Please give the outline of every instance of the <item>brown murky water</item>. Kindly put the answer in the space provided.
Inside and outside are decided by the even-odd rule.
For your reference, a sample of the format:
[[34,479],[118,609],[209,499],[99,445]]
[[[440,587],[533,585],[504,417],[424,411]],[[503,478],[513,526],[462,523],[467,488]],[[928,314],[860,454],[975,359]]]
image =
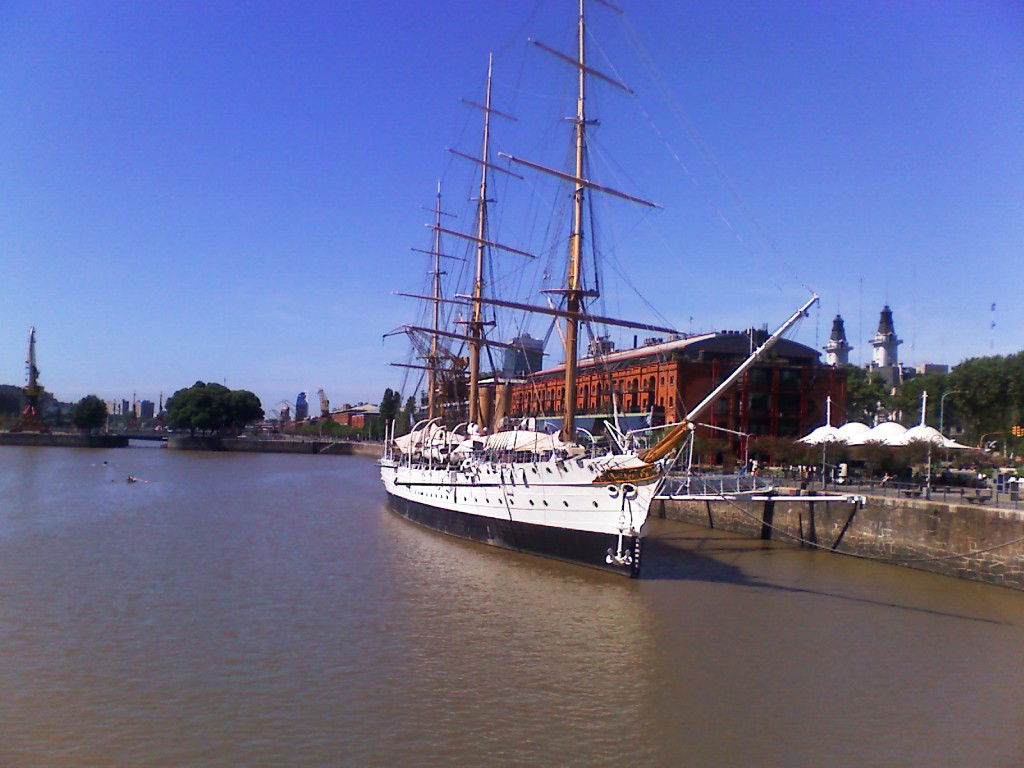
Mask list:
[[[0,766],[132,765],[197,766],[367,765],[1016,766],[1024,764],[1024,593],[759,542],[689,526],[662,524],[645,552],[648,579],[638,581],[446,538],[388,513],[372,460],[338,457],[180,453],[140,448],[116,451],[0,448]],[[150,482],[125,484],[128,473]]]

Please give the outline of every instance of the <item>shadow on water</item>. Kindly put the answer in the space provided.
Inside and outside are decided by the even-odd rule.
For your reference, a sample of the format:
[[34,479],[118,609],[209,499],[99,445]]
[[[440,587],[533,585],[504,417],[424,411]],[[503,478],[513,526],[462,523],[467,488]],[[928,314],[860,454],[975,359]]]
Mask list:
[[[697,581],[768,590],[784,593],[812,595],[868,605],[965,620],[981,623],[1008,626],[1009,622],[891,602],[875,600],[828,591],[789,586],[769,582],[747,574],[742,567],[718,559],[723,555],[766,555],[801,554],[800,548],[780,547],[756,540],[745,540],[719,536],[681,535],[657,535],[645,539],[644,547],[642,579],[651,581],[666,580]],[[679,546],[673,542],[686,542],[692,545]]]

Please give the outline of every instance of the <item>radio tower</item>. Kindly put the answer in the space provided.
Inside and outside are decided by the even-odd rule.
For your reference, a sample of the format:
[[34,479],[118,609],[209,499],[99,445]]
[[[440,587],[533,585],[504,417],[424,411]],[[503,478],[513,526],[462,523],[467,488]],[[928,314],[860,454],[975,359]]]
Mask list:
[[28,350],[26,363],[27,371],[27,385],[24,390],[26,405],[20,417],[13,427],[11,431],[16,432],[43,432],[48,431],[41,420],[38,412],[39,400],[42,389],[38,383],[38,369],[36,365],[35,350],[35,327],[30,327],[29,331]]

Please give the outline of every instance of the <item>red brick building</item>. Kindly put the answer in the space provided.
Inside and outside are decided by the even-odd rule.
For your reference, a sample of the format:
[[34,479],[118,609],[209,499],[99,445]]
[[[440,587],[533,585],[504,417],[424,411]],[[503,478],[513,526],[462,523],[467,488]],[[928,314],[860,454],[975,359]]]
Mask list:
[[380,416],[379,407],[371,404],[352,406],[346,404],[343,408],[330,414],[330,419],[336,423],[347,426],[358,428],[362,428],[376,424]]
[[[713,333],[603,354],[599,360],[584,357],[579,364],[577,404],[579,416],[611,414],[613,394],[621,413],[649,413],[653,408],[655,424],[677,421],[732,372],[766,336],[763,331]],[[825,397],[831,395],[833,424],[841,424],[845,417],[846,383],[844,370],[822,364],[817,350],[783,338],[775,345],[766,359],[754,366],[700,418],[700,422],[755,435],[798,437],[825,423]],[[560,416],[564,394],[564,365],[534,374],[512,386],[509,411],[512,416]]]

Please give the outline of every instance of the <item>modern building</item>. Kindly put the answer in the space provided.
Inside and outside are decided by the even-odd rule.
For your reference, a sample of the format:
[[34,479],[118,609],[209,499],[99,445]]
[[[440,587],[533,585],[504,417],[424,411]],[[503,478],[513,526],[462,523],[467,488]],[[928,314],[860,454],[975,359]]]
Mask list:
[[304,422],[308,416],[308,404],[305,392],[300,392],[297,396],[295,406],[295,422]]
[[155,404],[151,401],[144,399],[139,403],[139,418],[144,421],[148,421],[153,419],[155,415]]
[[520,377],[543,369],[544,343],[541,339],[535,339],[525,332],[509,341],[515,348],[505,348],[503,357],[502,376],[507,379]]

